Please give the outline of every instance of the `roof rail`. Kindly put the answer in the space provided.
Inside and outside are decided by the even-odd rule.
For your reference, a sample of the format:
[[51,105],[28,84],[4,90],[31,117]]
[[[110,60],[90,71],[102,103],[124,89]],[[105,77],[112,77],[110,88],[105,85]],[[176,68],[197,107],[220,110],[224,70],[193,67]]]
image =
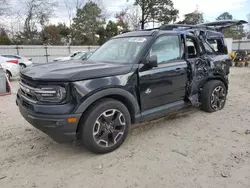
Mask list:
[[159,30],[161,28],[157,27],[159,28],[154,28],[139,30],[142,31],[146,31]]
[[180,24],[165,24],[167,25],[163,25],[158,29],[163,30],[171,30],[181,28],[190,28],[188,29],[192,28],[196,28],[195,27],[194,25]]
[[182,30],[195,29],[203,29],[210,30],[214,30],[214,28],[206,26],[207,25],[195,25],[179,24],[165,24],[167,25],[162,25],[160,28],[160,30],[171,30],[178,29]]

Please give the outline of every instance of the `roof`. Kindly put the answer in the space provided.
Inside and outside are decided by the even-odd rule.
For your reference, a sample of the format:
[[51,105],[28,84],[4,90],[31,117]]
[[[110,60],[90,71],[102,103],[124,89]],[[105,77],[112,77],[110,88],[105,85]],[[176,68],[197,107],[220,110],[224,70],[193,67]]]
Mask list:
[[145,31],[147,30],[138,30],[140,31],[136,31],[128,32],[118,35],[112,38],[130,37],[134,37],[143,36],[150,36],[154,34],[155,30]]
[[118,35],[112,38],[116,39],[114,38],[130,37],[135,37],[148,36],[152,36],[156,34],[168,33],[170,34],[183,33],[183,32],[187,33],[189,31],[173,31],[165,30],[154,29],[150,30],[141,30],[129,32]]

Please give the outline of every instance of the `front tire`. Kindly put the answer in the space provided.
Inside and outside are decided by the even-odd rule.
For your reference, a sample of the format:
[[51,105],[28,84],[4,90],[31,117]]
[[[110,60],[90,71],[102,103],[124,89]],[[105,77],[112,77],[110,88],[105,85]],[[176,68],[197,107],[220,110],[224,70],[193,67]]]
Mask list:
[[117,149],[123,143],[126,138],[128,133],[128,129],[131,123],[131,118],[130,114],[128,110],[124,104],[116,100],[110,99],[102,99],[93,104],[89,109],[84,115],[80,123],[80,127],[79,132],[80,136],[80,140],[86,148],[95,153],[102,154],[111,152]]
[[214,80],[207,82],[202,89],[200,97],[201,97],[200,102],[201,100],[201,106],[204,111],[209,112],[214,112],[220,110],[221,110],[224,108],[226,101],[227,94],[227,90],[224,84],[224,83],[219,80]]

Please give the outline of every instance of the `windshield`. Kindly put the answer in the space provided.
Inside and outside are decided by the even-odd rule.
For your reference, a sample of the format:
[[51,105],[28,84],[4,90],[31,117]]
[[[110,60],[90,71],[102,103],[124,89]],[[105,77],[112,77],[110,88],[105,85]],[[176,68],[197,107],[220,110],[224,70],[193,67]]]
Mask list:
[[89,58],[89,60],[100,61],[104,61],[116,63],[132,63],[135,59],[147,41],[147,38],[143,37],[129,37],[127,38],[121,38],[113,39],[107,42],[94,52]]

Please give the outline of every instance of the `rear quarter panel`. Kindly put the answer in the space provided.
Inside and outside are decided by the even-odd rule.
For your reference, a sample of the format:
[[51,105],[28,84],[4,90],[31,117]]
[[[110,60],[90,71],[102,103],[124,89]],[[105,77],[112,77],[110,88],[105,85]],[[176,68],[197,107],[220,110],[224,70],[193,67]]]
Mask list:
[[12,63],[3,63],[1,64],[4,69],[9,71],[11,73],[12,77],[15,77],[20,75],[20,69],[19,65]]

